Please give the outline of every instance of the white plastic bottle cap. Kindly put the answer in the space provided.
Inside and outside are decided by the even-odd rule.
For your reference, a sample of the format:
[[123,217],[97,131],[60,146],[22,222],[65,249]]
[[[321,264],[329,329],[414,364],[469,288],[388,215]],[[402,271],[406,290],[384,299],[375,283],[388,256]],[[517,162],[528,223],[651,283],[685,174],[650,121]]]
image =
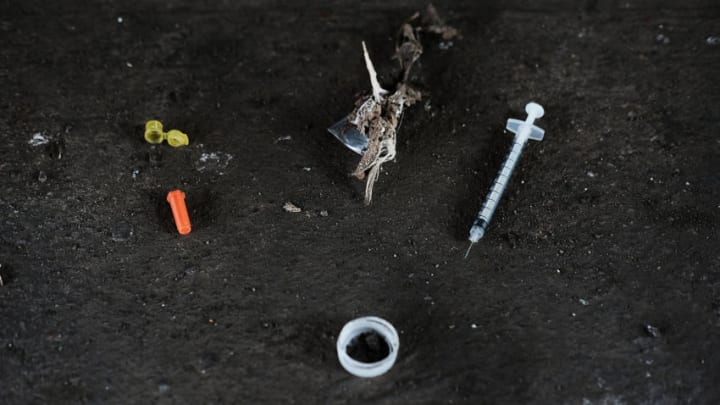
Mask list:
[[[337,350],[338,358],[344,369],[355,376],[367,378],[381,375],[388,371],[394,364],[396,360],[399,348],[399,336],[393,325],[382,318],[371,316],[354,319],[347,323],[343,328],[337,340]],[[350,346],[354,339],[359,338],[362,334],[375,332],[384,339],[389,351],[388,355],[384,358],[375,362],[363,362],[352,358],[348,353],[348,346]]]

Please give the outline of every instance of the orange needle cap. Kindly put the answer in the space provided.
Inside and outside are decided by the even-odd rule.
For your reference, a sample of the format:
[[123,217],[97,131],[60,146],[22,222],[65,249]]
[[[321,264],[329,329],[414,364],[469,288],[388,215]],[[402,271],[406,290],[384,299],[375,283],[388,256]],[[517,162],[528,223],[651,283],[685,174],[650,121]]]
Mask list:
[[191,225],[185,201],[185,193],[180,190],[173,190],[168,193],[167,200],[171,207],[174,219],[178,232],[183,235],[188,235],[191,231]]

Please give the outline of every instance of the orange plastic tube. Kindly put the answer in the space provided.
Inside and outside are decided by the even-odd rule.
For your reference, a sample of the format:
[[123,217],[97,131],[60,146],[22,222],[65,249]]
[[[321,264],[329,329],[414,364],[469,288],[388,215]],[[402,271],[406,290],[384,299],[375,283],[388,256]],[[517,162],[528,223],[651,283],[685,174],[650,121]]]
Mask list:
[[183,235],[188,235],[191,231],[191,225],[185,201],[185,193],[180,190],[173,190],[167,194],[167,200],[171,207],[174,219],[178,232]]

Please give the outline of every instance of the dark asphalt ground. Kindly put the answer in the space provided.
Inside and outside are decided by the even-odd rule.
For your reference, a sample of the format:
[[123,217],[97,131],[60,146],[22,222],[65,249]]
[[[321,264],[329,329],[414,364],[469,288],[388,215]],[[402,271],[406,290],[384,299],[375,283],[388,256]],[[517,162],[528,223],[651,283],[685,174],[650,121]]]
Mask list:
[[[412,79],[426,97],[406,113],[399,134],[397,161],[385,165],[371,207],[362,205],[363,184],[348,176],[359,159],[324,131],[350,111],[356,98],[370,90],[359,43],[367,42],[383,83],[390,85],[396,71],[392,56],[395,32],[405,19],[426,4],[418,1],[311,2],[239,1],[0,1],[0,277],[0,404],[378,403],[599,404],[720,404],[720,82],[720,3],[713,1],[456,1],[435,6],[464,36],[444,50],[433,36],[423,36],[425,52]],[[338,365],[334,342],[345,322],[362,315],[378,315],[392,322],[401,334],[398,361],[386,376],[368,380],[352,377]],[[524,118],[523,106],[532,99],[545,105],[546,115],[536,123],[547,131],[544,142],[529,144],[485,239],[463,260],[468,230],[512,138],[502,131],[507,118]],[[188,147],[151,146],[143,141],[143,124],[152,118],[190,134]],[[182,238],[174,229],[165,194],[176,187],[185,190],[194,232]],[[282,211],[285,201],[303,208],[301,214]],[[35,133],[48,142],[30,145]]]

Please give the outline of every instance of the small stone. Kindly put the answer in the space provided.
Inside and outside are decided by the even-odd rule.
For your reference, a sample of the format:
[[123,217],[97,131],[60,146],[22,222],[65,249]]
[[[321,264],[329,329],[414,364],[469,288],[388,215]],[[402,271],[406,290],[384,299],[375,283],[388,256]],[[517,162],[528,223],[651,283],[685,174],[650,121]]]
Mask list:
[[47,174],[43,171],[39,171],[38,176],[38,181],[41,183],[43,183],[47,181]]
[[662,34],[658,34],[656,37],[656,42],[661,44],[665,44],[665,45],[670,43],[670,38]]
[[165,394],[170,391],[170,387],[169,385],[165,383],[162,383],[158,385],[158,392],[161,394]]
[[582,299],[579,299],[580,304],[584,306],[590,305],[588,304],[590,303],[586,300],[581,298]]
[[588,171],[587,174],[588,177],[592,178],[596,177],[596,174],[594,172],[590,171]]
[[49,139],[38,132],[38,133],[33,134],[32,138],[31,139],[28,143],[32,146],[37,146],[47,144],[49,141]]
[[126,222],[120,222],[115,224],[112,229],[112,233],[111,237],[113,241],[118,242],[125,242],[131,237],[133,233],[132,228],[130,224]]
[[124,20],[123,21],[123,17],[119,16],[121,17],[117,17],[117,22],[118,24],[122,24]]
[[320,212],[320,216],[325,217],[327,217],[329,214],[327,210],[321,210]]
[[660,337],[661,333],[659,329],[653,325],[647,324],[644,329],[646,333],[650,336],[654,338]]
[[295,213],[299,213],[303,210],[291,202],[287,202],[283,205],[283,209],[287,212]]
[[709,45],[720,45],[720,36],[708,36],[706,39],[706,43]]
[[471,323],[471,328],[473,329],[477,329],[478,325],[477,327],[477,324],[473,323],[472,325]]

